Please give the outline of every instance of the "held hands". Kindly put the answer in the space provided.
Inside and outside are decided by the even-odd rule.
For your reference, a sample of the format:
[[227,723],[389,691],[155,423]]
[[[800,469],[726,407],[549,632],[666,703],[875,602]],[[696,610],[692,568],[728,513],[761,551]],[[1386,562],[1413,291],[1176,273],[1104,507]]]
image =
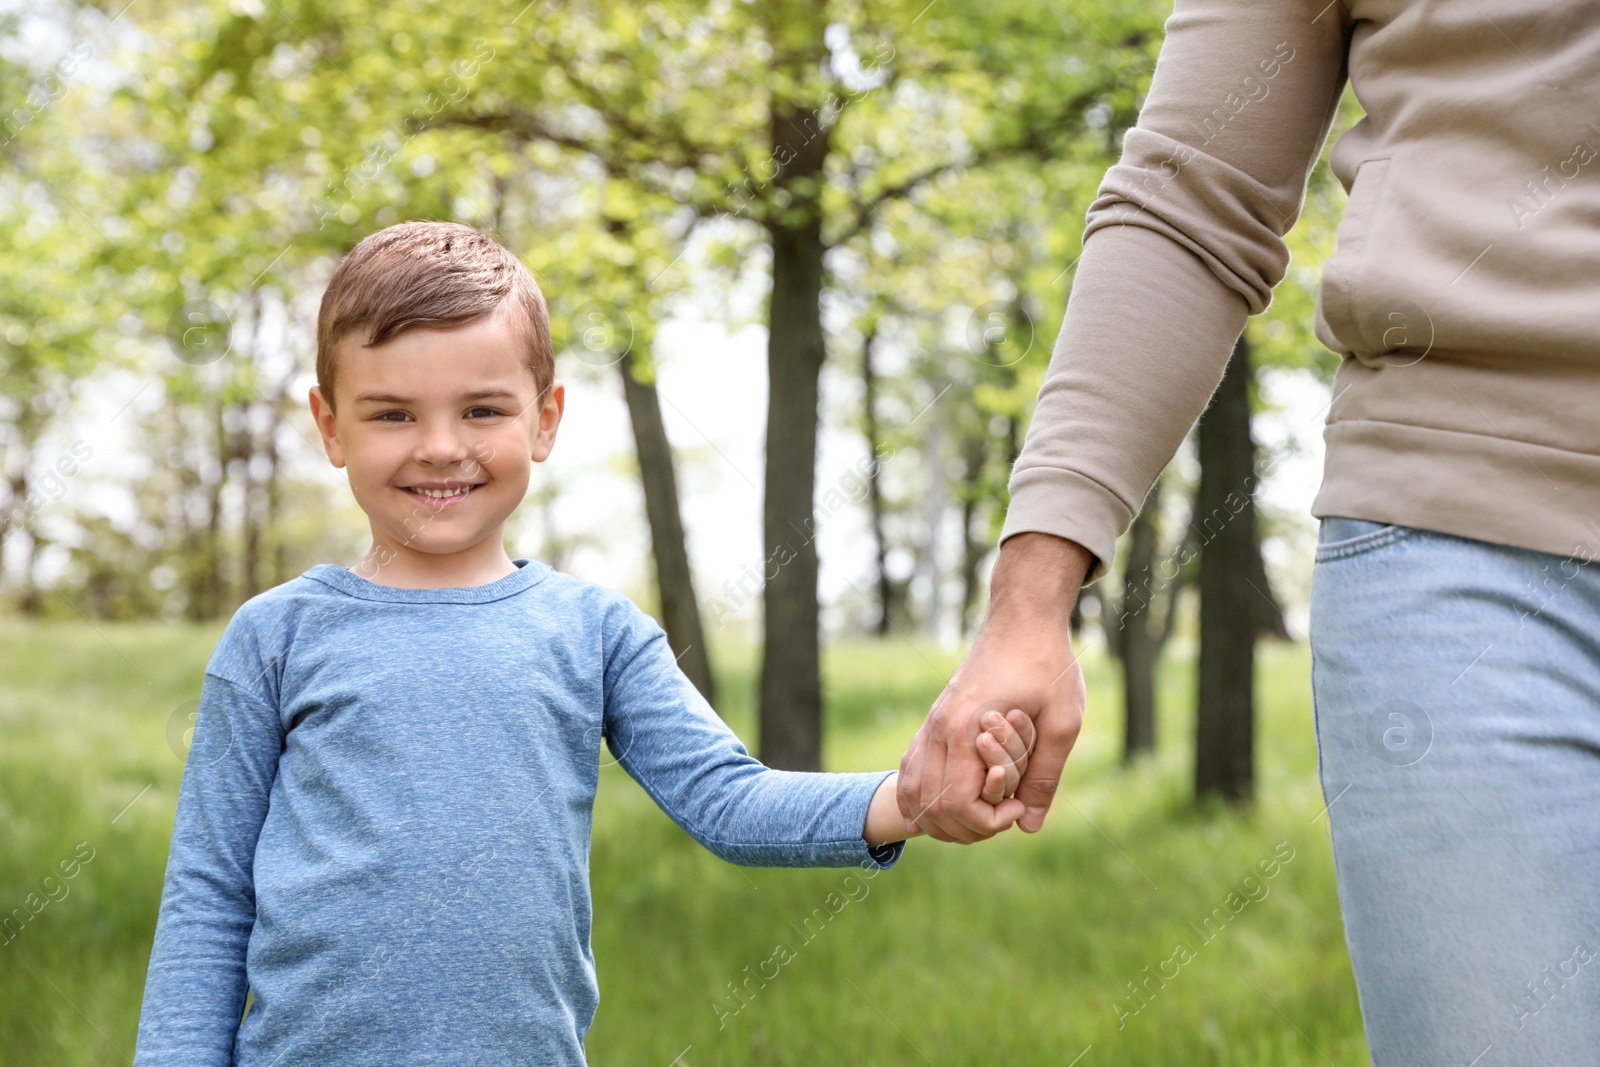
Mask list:
[[1032,720],[1019,709],[1012,709],[1003,716],[997,711],[988,711],[978,720],[982,731],[976,737],[975,748],[987,767],[985,782],[979,798],[994,807],[1015,794],[1026,771],[1035,738],[1035,730]]
[[[980,796],[983,803],[995,808],[1016,792],[1026,772],[1035,737],[1033,721],[1019,709],[1013,709],[1002,716],[998,711],[989,711],[979,722],[981,729],[974,739],[972,755],[981,761],[986,769]],[[875,846],[920,835],[924,830],[914,821],[901,816],[896,793],[897,774],[884,779],[871,801],[863,836],[869,844]],[[1002,830],[1022,814],[1021,805],[1012,803],[1013,814]]]
[[[973,648],[933,706],[902,761],[897,786],[900,813],[935,839],[966,844],[986,839],[1015,824],[1028,833],[1040,830],[1053,799],[1067,758],[1078,736],[1087,695],[1068,632],[1067,615],[1094,557],[1078,543],[1048,534],[1026,533],[1007,538],[995,568],[988,616]],[[982,737],[992,714],[999,709],[1022,709],[1034,730],[1014,793],[994,802],[993,776],[997,773]]]

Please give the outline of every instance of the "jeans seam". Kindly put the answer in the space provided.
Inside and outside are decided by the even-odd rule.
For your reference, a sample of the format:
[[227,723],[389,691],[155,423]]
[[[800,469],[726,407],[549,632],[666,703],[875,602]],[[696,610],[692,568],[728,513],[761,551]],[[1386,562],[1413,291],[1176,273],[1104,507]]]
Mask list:
[[1345,544],[1337,544],[1319,547],[1315,554],[1314,563],[1330,562],[1359,555],[1403,541],[1421,532],[1419,528],[1398,525],[1388,530],[1377,531]]

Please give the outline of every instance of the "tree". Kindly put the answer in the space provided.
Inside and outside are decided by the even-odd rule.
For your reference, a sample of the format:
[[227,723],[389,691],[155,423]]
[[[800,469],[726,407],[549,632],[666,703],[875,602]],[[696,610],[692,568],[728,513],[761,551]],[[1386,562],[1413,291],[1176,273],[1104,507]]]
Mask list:
[[[684,35],[680,11],[563,5],[558,18],[515,56],[493,90],[439,116],[435,122],[552,144],[591,159],[611,178],[647,194],[670,195],[681,209],[661,223],[684,235],[706,219],[740,220],[757,227],[770,256],[767,360],[769,384],[763,516],[765,634],[761,673],[761,754],[774,767],[820,767],[821,701],[814,504],[818,379],[828,348],[820,312],[828,252],[865,234],[885,207],[905,200],[946,175],[1010,156],[1059,154],[1084,128],[1084,114],[1119,83],[1091,63],[1065,75],[1020,6],[973,5],[962,21],[938,11],[897,46],[883,27],[918,23],[911,4],[876,11],[787,0],[691,10],[695,35]],[[908,145],[890,122],[909,110],[950,133]],[[1000,113],[987,111],[974,91],[1000,81],[1012,105]],[[991,49],[974,50],[971,18],[983,19],[995,35],[1014,35]],[[1144,39],[1142,28],[1122,45],[1137,49]],[[904,84],[904,100],[886,90]],[[1131,20],[1107,16],[1114,29]]]
[[[93,445],[86,441],[46,451],[50,431],[71,408],[73,381],[111,360],[111,345],[95,343],[99,318],[113,303],[94,306],[109,278],[94,269],[94,247],[56,192],[74,170],[73,161],[61,147],[60,107],[47,111],[49,100],[36,81],[0,128],[0,201],[18,209],[0,214],[0,546],[20,541],[16,603],[22,614],[39,615],[45,608],[36,565],[50,538],[40,520],[44,512],[67,495],[83,464],[93,458]],[[0,62],[0,90],[27,84],[27,73]],[[86,167],[80,172],[88,185],[94,172]],[[0,17],[0,31],[9,21]]]
[[1254,648],[1260,615],[1258,593],[1250,588],[1249,577],[1257,573],[1260,556],[1254,497],[1255,448],[1250,428],[1249,387],[1252,373],[1248,345],[1242,334],[1234,347],[1223,378],[1199,424],[1197,433],[1201,472],[1192,526],[1201,538],[1199,688],[1197,702],[1195,788],[1198,798],[1214,794],[1234,803],[1252,799],[1254,788]]
[[633,353],[627,353],[618,363],[636,446],[663,617],[663,625],[681,668],[709,703],[715,701],[714,681],[683,528],[675,469],[651,368],[642,368]]
[[184,281],[175,261],[153,270],[156,292],[268,289],[334,255],[362,231],[404,216],[472,217],[474,194],[548,167],[606,188],[599,216],[630,226],[639,273],[655,295],[699,231],[704,245],[737,249],[768,278],[769,411],[764,506],[766,639],[762,667],[762,754],[775,766],[816,767],[821,749],[814,494],[818,377],[829,346],[821,311],[832,254],[872,238],[887,214],[961,185],[976,170],[1010,159],[1067,159],[1106,148],[1106,116],[1132,107],[1140,60],[1151,59],[1162,10],[1087,3],[1044,23],[1023,0],[929,6],[913,0],[869,7],[844,2],[634,5],[565,0],[511,13],[434,2],[398,9],[361,0],[286,0],[256,14],[219,3],[129,12],[153,35],[182,42],[188,65],[129,85],[125,93],[148,122],[136,138],[162,149],[133,167],[142,177],[127,214],[139,236],[158,245],[174,210],[216,228],[189,246],[227,269]]
[[1170,478],[1170,469],[1157,479],[1130,528],[1123,557],[1120,598],[1101,587],[1101,621],[1108,649],[1118,661],[1123,684],[1124,710],[1123,762],[1128,764],[1140,756],[1154,751],[1157,743],[1157,671],[1160,655],[1175,629],[1180,594],[1189,581],[1190,568],[1185,565],[1193,553],[1192,541],[1185,541],[1168,554],[1161,554],[1161,516],[1165,482]]
[[[1312,170],[1304,210],[1287,239],[1293,258],[1289,284],[1278,287],[1267,313],[1250,323],[1235,343],[1224,377],[1196,429],[1201,470],[1190,527],[1201,543],[1200,624],[1195,780],[1196,797],[1215,795],[1231,802],[1249,802],[1254,792],[1254,649],[1258,636],[1288,637],[1287,626],[1265,569],[1255,495],[1259,472],[1250,416],[1259,403],[1254,386],[1257,363],[1311,369],[1326,379],[1337,360],[1310,337],[1317,272],[1306,265],[1327,260],[1319,245],[1328,245],[1341,213],[1341,198],[1324,162]],[[1348,90],[1328,144],[1359,118],[1360,108]],[[1270,339],[1264,361],[1253,358],[1252,334]]]

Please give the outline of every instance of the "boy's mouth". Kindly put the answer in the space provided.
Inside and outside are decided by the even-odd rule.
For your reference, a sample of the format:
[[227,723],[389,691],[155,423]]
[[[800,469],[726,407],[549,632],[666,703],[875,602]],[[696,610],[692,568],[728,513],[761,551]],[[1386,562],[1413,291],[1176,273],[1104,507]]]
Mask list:
[[440,509],[457,505],[463,502],[486,483],[473,484],[400,486],[400,488],[414,499],[433,509]]

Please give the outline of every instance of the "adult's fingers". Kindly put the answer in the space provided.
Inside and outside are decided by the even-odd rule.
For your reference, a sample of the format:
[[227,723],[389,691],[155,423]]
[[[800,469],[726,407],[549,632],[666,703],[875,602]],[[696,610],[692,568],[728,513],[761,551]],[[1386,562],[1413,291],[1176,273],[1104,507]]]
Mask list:
[[[970,839],[946,824],[940,805],[950,787],[945,781],[945,769],[949,751],[948,725],[941,706],[945,700],[943,695],[936,703],[922,729],[921,764],[918,784],[915,793],[916,810],[909,816],[933,839],[947,842],[970,843]],[[981,786],[974,786],[973,791],[975,796]]]
[[931,812],[943,831],[953,840],[969,843],[986,839],[1011,825],[1011,821],[997,811],[995,806],[984,802],[981,797],[988,771],[988,766],[978,747],[984,718],[993,708],[979,705],[946,719],[943,775],[937,799],[928,801]]
[[1031,833],[1041,829],[1058,789],[1065,763],[1076,740],[1081,722],[1080,713],[1063,700],[1055,699],[1042,711],[1035,724],[1038,731],[1037,742],[1016,794],[1026,810],[1019,821],[1020,828]]
[[1032,717],[1020,709],[1014,708],[1006,713],[1006,720],[1018,738],[1022,750],[1020,755],[1015,757],[1019,776],[1024,773],[1031,754],[1037,743],[1037,734]]
[[920,769],[924,729],[920,727],[900,760],[900,771],[897,777],[896,798],[903,818],[912,824],[916,812],[920,811]]

